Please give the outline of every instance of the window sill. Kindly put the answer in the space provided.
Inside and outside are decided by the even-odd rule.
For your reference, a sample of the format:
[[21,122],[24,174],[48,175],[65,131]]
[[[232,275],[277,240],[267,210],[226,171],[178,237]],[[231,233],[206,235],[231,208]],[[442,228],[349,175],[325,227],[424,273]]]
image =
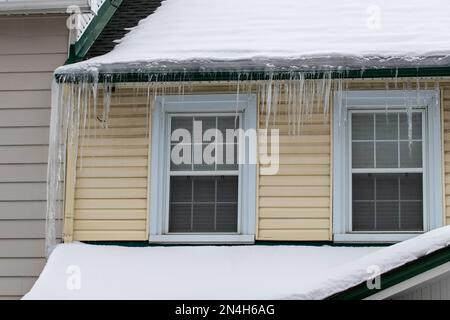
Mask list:
[[416,233],[390,233],[392,234],[386,233],[381,234],[373,233],[354,233],[338,234],[334,234],[334,242],[347,242],[362,243],[360,242],[367,243],[388,243],[399,242],[410,239],[417,236],[422,233],[418,232]]
[[150,235],[149,242],[154,243],[163,243],[184,244],[188,243],[193,244],[254,244],[255,240],[255,235],[239,235],[235,234],[231,235],[223,234],[219,235],[207,234],[208,235],[195,234],[191,235],[187,234],[181,235]]

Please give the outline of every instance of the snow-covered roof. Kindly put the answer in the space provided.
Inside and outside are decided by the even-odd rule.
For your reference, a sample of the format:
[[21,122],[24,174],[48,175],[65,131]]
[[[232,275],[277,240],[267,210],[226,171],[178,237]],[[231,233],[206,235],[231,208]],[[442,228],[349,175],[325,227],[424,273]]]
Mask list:
[[450,17],[450,2],[439,0],[301,0],[226,0],[165,0],[160,7],[121,39],[115,49],[109,53],[75,65],[62,68],[60,72],[95,66],[104,71],[113,71],[133,68],[137,70],[173,68],[185,69],[194,68],[248,68],[275,67],[295,69],[312,69],[365,68],[427,66],[450,66]]
[[384,273],[450,245],[450,225],[388,247],[278,246],[237,246],[151,247],[137,248],[110,246],[100,246],[81,244],[61,244],[54,250],[38,280],[25,299],[323,299],[353,287],[371,278],[375,270]]

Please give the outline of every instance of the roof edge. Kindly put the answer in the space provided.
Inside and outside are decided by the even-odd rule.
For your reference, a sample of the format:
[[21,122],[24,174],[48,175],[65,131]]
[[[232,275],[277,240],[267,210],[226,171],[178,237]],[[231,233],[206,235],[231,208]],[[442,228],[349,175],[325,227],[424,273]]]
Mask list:
[[305,79],[321,79],[327,76],[336,79],[356,79],[379,78],[404,78],[427,77],[450,77],[450,67],[424,67],[422,68],[397,68],[375,69],[330,70],[292,71],[263,70],[259,71],[209,71],[168,71],[132,72],[128,73],[120,72],[115,73],[101,72],[93,76],[88,73],[55,73],[55,78],[57,82],[69,82],[92,81],[96,80],[114,83],[125,83],[135,82],[139,83],[152,82],[187,82],[191,81],[200,82],[204,81],[208,82],[215,81],[247,81],[270,80],[285,80],[296,79],[296,76],[302,74]]
[[367,289],[366,281],[346,290],[331,296],[326,299],[331,300],[357,300],[364,299],[375,294],[383,291],[402,282],[410,279],[420,274],[440,266],[450,261],[450,246],[449,246],[417,259],[397,268],[382,274],[380,278],[381,284],[381,289]]
[[68,7],[72,5],[78,6],[82,12],[91,12],[90,6],[88,0],[64,0],[54,1],[48,0],[38,1],[28,0],[26,1],[19,1],[3,3],[0,4],[0,15],[12,15],[48,13],[66,13]]
[[69,56],[65,64],[69,64],[82,61],[87,53],[89,49],[94,43],[103,30],[115,13],[121,4],[123,0],[106,0],[99,9],[96,16],[92,20],[88,26],[79,40],[70,46],[69,52]]

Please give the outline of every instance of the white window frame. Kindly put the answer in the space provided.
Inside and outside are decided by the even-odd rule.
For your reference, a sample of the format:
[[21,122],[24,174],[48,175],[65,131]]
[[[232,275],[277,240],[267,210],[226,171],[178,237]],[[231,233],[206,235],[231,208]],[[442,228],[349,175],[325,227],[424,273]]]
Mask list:
[[156,97],[152,118],[152,146],[150,164],[151,168],[149,178],[149,206],[150,210],[149,241],[164,243],[254,243],[256,224],[256,164],[239,164],[238,211],[238,233],[170,233],[168,232],[170,161],[169,163],[170,149],[170,117],[182,114],[192,116],[215,115],[239,115],[242,130],[257,129],[257,113],[256,94],[206,94],[204,95],[176,95],[160,96]]
[[[168,162],[166,167],[168,179],[174,176],[205,176],[209,177],[216,176],[238,176],[238,211],[237,232],[216,232],[212,233],[200,232],[196,233],[192,232],[177,232],[179,233],[169,232],[169,205],[166,205],[164,217],[164,234],[177,235],[187,235],[191,236],[196,234],[201,235],[220,235],[239,234],[239,230],[241,229],[242,212],[241,203],[241,193],[242,187],[241,183],[242,175],[242,166],[238,166],[238,170],[217,170],[211,171],[207,170],[195,171],[172,171],[170,168],[170,160],[171,147],[169,142],[167,148],[167,160]],[[233,111],[233,113],[178,113],[168,113],[167,126],[169,133],[172,132],[171,123],[171,119],[174,117],[180,117],[184,116],[189,117],[214,117],[218,118],[222,116],[237,116],[239,119],[239,128],[241,128],[242,118],[242,113],[240,112]],[[166,189],[166,200],[170,199],[170,186],[168,182]],[[215,166],[217,166],[216,162]]]
[[353,232],[351,228],[352,197],[350,188],[352,175],[351,164],[351,120],[350,113],[356,110],[360,112],[378,112],[386,109],[388,105],[390,109],[405,110],[405,106],[423,110],[423,168],[424,232],[443,226],[443,188],[441,120],[439,90],[413,90],[409,91],[399,90],[373,90],[371,91],[350,91],[343,93],[335,93],[334,98],[333,125],[333,229],[334,241],[339,242],[394,242],[406,240],[423,232]]

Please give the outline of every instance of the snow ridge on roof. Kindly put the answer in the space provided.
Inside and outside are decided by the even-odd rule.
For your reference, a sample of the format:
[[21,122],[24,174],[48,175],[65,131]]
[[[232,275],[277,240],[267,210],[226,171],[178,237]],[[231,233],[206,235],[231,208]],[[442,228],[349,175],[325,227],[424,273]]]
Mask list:
[[153,14],[144,19],[132,30],[121,39],[115,49],[103,56],[88,60],[87,64],[92,65],[162,61],[211,60],[219,61],[267,59],[291,59],[347,57],[368,57],[401,58],[411,63],[429,56],[446,56],[450,54],[450,35],[448,31],[450,27],[450,2],[439,0],[339,0],[276,0],[166,0]]
[[[353,287],[371,278],[373,274],[368,268],[375,265],[382,274],[450,245],[450,225],[388,247],[367,247],[293,246],[244,246],[150,247],[138,248],[76,244],[61,244],[54,250],[38,280],[25,299],[323,299]],[[78,280],[79,288],[72,288],[71,278]]]

